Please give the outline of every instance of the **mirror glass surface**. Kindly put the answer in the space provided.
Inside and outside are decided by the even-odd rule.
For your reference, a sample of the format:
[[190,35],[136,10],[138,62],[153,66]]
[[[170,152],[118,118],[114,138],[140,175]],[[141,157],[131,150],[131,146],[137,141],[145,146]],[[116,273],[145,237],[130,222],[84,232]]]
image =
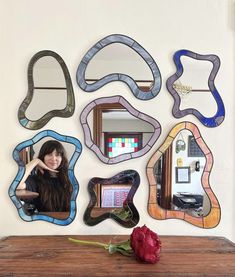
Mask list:
[[13,152],[13,156],[19,166],[19,171],[9,190],[9,195],[16,206],[21,217],[27,221],[38,220],[44,220],[61,225],[67,225],[74,219],[76,212],[76,198],[78,191],[78,183],[74,175],[73,168],[76,161],[80,155],[81,151],[81,144],[77,139],[70,137],[66,137],[49,130],[50,131],[44,131],[38,134],[31,140],[22,143],[17,146]]
[[36,120],[40,119],[43,115],[52,110],[60,110],[65,109],[67,100],[67,91],[64,73],[59,63],[54,57],[50,56],[44,56],[37,61],[34,66],[33,74],[34,86],[33,97],[31,102],[25,113],[26,117],[32,120]]
[[62,69],[56,58],[52,56],[44,56],[37,60],[37,61],[34,65],[33,73],[34,87],[47,87],[54,88],[59,87],[62,89],[66,89],[66,86],[65,77]]
[[133,202],[133,198],[136,191],[140,183],[140,179],[139,175],[136,171],[132,170],[125,170],[110,178],[103,178],[95,177],[90,180],[88,186],[88,190],[91,198],[87,208],[84,214],[84,220],[86,224],[91,225],[95,225],[108,218],[112,218],[120,224],[125,227],[134,227],[138,223],[139,219],[139,215],[137,210]]
[[[147,91],[150,90],[151,86],[153,82],[153,75],[150,68],[141,56],[134,51],[129,47],[123,44],[117,43],[113,43],[100,50],[93,58],[89,63],[86,70],[85,76],[87,83],[91,84],[109,74],[116,73],[121,73],[126,75],[131,76],[140,88]],[[96,69],[99,68],[99,70]]]
[[75,107],[73,89],[71,79],[66,65],[61,57],[53,51],[44,50],[35,54],[30,61],[28,68],[28,92],[26,97],[20,107],[18,113],[18,117],[21,125],[29,129],[38,129],[42,127],[54,116],[67,117],[72,115]]
[[[183,73],[177,81],[172,85],[179,94],[181,99],[180,108],[182,110],[189,108],[193,108],[198,110],[207,117],[213,116],[217,111],[217,107],[216,100],[214,99],[208,86],[208,80],[213,67],[213,65],[210,61],[202,60],[196,60],[186,56],[181,56],[181,62],[183,66]],[[202,105],[202,103],[206,103],[206,105]]]
[[30,119],[35,121],[38,120],[44,115],[50,111],[55,110],[60,110],[65,109],[66,105],[67,97],[67,92],[64,90],[60,90],[52,89],[54,90],[42,89],[34,89],[34,95],[30,104],[28,108],[25,113],[25,116]]
[[139,157],[148,152],[160,135],[161,131],[161,126],[157,120],[135,109],[121,96],[114,96],[112,97],[100,98],[90,103],[85,107],[80,116],[80,120],[84,131],[86,145],[96,154],[101,161],[108,164],[112,164]]
[[[147,122],[139,119],[129,113],[127,109],[121,105],[115,108],[111,104],[109,109],[102,110],[101,118],[102,122],[101,124],[102,128],[100,133],[99,142],[101,151],[106,157],[110,158],[118,156],[122,154],[136,152],[142,149],[149,141],[154,132],[153,126]],[[91,120],[92,115],[88,116],[88,121]],[[98,104],[96,108],[101,108]]]
[[152,156],[147,165],[147,176],[149,181],[150,189],[148,208],[149,213],[153,218],[160,219],[164,219],[175,218],[182,219],[196,226],[204,228],[212,228],[219,224],[220,218],[220,208],[219,203],[210,186],[209,177],[213,163],[213,157],[211,151],[205,143],[201,136],[198,127],[190,122],[183,122],[176,125],[171,131],[162,145]]

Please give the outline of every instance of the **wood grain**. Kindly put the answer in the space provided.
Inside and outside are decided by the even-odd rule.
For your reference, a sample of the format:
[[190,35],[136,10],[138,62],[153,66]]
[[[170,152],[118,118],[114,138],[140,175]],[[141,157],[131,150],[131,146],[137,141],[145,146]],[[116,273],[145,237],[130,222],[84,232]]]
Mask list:
[[[105,276],[181,276],[235,276],[235,245],[227,239],[219,237],[199,237],[161,236],[162,248],[160,262],[156,264],[143,264],[136,261],[134,257],[128,257],[117,254],[110,254],[104,249],[91,246],[78,245],[68,241],[68,236],[13,236],[5,238],[0,241],[0,276]],[[130,236],[69,236],[78,239],[98,241],[107,243],[111,240],[116,242],[125,240]]]

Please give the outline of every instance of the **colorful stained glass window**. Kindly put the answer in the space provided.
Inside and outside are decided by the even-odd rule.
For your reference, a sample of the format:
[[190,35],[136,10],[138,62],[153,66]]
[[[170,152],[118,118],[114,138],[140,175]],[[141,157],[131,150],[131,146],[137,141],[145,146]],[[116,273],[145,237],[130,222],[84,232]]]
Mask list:
[[119,134],[105,133],[105,135],[106,155],[111,158],[122,154],[136,152],[140,149],[142,148],[142,134],[138,133],[134,134]]

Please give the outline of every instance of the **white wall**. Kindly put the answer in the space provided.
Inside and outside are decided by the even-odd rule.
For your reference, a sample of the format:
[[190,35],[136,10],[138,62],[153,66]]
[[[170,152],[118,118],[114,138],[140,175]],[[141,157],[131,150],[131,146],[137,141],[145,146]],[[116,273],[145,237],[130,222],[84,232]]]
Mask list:
[[[93,227],[86,226],[83,222],[83,214],[89,199],[87,188],[88,180],[94,176],[109,177],[125,169],[135,169],[141,174],[141,183],[134,200],[140,214],[139,226],[145,224],[161,235],[213,235],[224,236],[235,241],[235,232],[234,145],[234,33],[234,1],[226,0],[150,0],[146,1],[126,0],[82,0],[43,0],[39,1],[21,0],[0,0],[1,56],[0,76],[1,98],[0,190],[0,235],[73,234],[128,234],[132,231],[124,228],[111,220],[107,220]],[[216,228],[209,230],[200,229],[183,221],[172,219],[161,221],[154,220],[147,214],[148,184],[144,169],[150,157],[161,144],[172,127],[181,121],[171,115],[173,100],[165,86],[166,79],[176,71],[172,58],[175,51],[185,48],[201,54],[215,53],[220,57],[222,63],[216,81],[217,88],[224,101],[226,109],[226,119],[218,128],[205,128],[193,115],[181,119],[193,121],[199,128],[203,137],[214,155],[214,164],[210,179],[211,187],[220,201],[222,212],[221,222]],[[78,209],[76,218],[70,225],[63,227],[44,222],[25,222],[19,218],[15,207],[8,196],[8,189],[17,173],[17,165],[10,155],[17,144],[32,137],[40,131],[25,130],[18,122],[17,111],[27,92],[27,66],[30,59],[36,52],[44,49],[53,50],[63,57],[70,71],[75,93],[76,107],[74,115],[70,118],[53,118],[42,130],[49,129],[78,138],[84,146],[82,154],[75,168],[75,174],[80,184],[80,191],[77,199]],[[126,98],[135,108],[150,115],[160,121],[163,130],[161,136],[151,151],[141,158],[111,166],[102,164],[94,154],[86,148],[79,119],[80,113],[84,106],[96,98],[109,96],[119,94]],[[149,101],[141,101],[136,99],[125,84],[116,82],[106,85],[98,91],[90,94],[83,92],[76,83],[75,74],[79,63],[86,51],[101,38],[114,33],[126,34],[141,44],[152,56],[156,61],[162,74],[163,84],[159,96]]]

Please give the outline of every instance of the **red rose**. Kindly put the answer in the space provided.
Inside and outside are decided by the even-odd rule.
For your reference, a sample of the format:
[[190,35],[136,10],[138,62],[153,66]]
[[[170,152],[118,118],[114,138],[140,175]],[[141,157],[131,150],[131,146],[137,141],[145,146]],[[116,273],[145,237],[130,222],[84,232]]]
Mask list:
[[130,237],[131,245],[137,259],[143,262],[150,263],[154,264],[158,262],[160,258],[160,253],[161,243],[159,238],[157,234],[144,225],[145,226],[134,228],[132,233]]

